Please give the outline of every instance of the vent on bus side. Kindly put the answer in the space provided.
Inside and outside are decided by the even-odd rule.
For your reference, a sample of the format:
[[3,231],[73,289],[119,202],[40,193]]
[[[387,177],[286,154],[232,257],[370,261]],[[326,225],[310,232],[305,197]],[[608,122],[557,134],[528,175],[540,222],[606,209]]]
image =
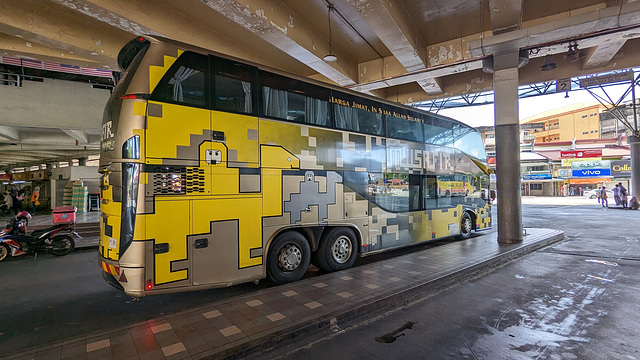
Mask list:
[[205,193],[205,181],[204,170],[200,168],[186,168],[186,183],[185,181],[186,188],[186,194],[193,193]]
[[154,166],[149,172],[152,180],[153,194],[186,194],[186,175],[187,169],[182,167],[162,166]]

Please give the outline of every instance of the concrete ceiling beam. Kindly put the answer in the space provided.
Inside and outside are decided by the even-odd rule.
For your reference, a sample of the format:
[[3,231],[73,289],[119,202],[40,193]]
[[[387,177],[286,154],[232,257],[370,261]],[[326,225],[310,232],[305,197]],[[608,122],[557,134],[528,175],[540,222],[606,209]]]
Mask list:
[[348,87],[357,91],[372,91],[389,87],[396,86],[413,82],[417,83],[422,82],[428,83],[430,81],[449,75],[451,75],[463,72],[476,70],[482,68],[482,60],[473,60],[449,66],[431,70],[427,70],[400,75],[392,78],[383,79],[369,82],[365,84],[359,84]]
[[[128,41],[137,35],[151,34],[166,37],[242,59],[255,61],[256,53],[255,46],[256,40],[243,34],[238,27],[230,26],[224,16],[214,13],[210,13],[210,9],[200,0],[192,1],[187,4],[181,1],[175,2],[163,0],[139,0],[135,1],[125,0],[53,0],[65,6],[78,11],[96,20],[130,33]],[[281,54],[276,54],[272,51],[260,53],[260,63],[272,67],[282,69],[292,69],[298,66],[306,69],[306,67],[291,60],[282,58]],[[234,37],[241,37],[241,41]]]
[[522,24],[522,0],[489,0],[489,5],[492,29],[493,35],[496,35],[520,29]]
[[71,130],[61,129],[64,133],[68,135],[75,140],[80,144],[87,144],[88,142],[88,135],[85,131],[77,130]]
[[61,5],[90,17],[101,22],[117,28],[134,36],[143,34],[161,36],[167,37],[168,36],[129,19],[102,7],[88,1],[76,0],[51,0]]
[[409,72],[426,69],[426,47],[425,42],[419,33],[417,28],[401,2],[394,0],[346,0],[360,15],[366,23],[382,42],[405,68]]
[[526,28],[474,41],[468,44],[472,57],[482,57],[512,50],[538,46],[554,42],[558,42],[589,35],[595,33],[620,30],[633,26],[640,26],[640,2],[623,3],[620,7],[606,8],[573,16],[568,18]]
[[40,60],[54,62],[62,62],[70,65],[93,66],[101,65],[93,60],[46,46],[40,44],[27,41],[18,37],[0,33],[0,55],[7,56],[29,58],[36,58]]
[[19,141],[20,139],[20,133],[16,128],[8,126],[0,126],[0,135],[8,140],[13,141]]
[[613,40],[605,44],[590,48],[587,53],[583,63],[583,69],[588,69],[600,67],[606,65],[618,52],[626,42],[624,38],[623,40]]
[[20,1],[4,1],[0,13],[0,32],[21,38],[28,42],[35,43],[70,54],[93,60],[106,68],[115,69],[115,59],[121,47],[130,40],[130,36],[125,32],[108,25],[94,21],[84,15],[67,8],[51,2],[28,0]]
[[339,59],[331,65],[323,60],[324,56],[329,53],[328,40],[305,21],[303,16],[298,15],[280,1],[255,0],[250,2],[246,0],[202,0],[207,6],[289,55],[330,80],[342,86],[352,85],[356,83],[357,75],[357,64],[345,53],[332,46],[331,53]]

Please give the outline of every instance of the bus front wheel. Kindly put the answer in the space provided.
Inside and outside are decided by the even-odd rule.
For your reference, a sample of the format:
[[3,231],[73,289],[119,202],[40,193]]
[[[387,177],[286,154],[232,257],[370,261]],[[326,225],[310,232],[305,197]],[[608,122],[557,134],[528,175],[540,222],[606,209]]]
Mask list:
[[464,212],[462,218],[461,217],[460,232],[460,238],[465,239],[469,238],[471,234],[473,227],[472,219],[468,212]]
[[358,243],[354,231],[346,227],[336,227],[331,230],[321,242],[316,253],[317,266],[328,272],[331,272],[346,269],[351,267],[355,261],[357,254]]
[[302,234],[294,231],[287,231],[277,236],[271,245],[268,254],[267,272],[270,279],[274,282],[281,284],[292,282],[301,279],[306,272],[310,261],[311,250],[308,242]]

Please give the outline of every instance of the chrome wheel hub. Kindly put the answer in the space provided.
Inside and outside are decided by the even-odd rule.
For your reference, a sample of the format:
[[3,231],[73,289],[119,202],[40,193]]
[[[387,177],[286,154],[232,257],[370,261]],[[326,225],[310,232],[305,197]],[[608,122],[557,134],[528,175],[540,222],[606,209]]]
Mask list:
[[463,221],[463,231],[464,233],[468,233],[472,231],[471,230],[472,226],[471,221],[469,218],[465,218]]
[[293,244],[288,244],[281,249],[278,259],[279,265],[280,268],[286,271],[292,271],[296,269],[301,264],[302,260],[302,252],[299,247]]
[[349,238],[345,236],[340,236],[335,242],[332,247],[332,256],[334,261],[341,264],[346,262],[351,256],[353,250]]

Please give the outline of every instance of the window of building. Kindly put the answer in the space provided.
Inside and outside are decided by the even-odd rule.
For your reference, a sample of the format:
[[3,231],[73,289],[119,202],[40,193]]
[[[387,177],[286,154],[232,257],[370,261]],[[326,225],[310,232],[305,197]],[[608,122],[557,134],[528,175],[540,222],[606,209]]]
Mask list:
[[539,190],[539,191],[543,190],[543,184],[537,183],[539,184],[537,184],[533,183],[535,184],[530,184],[530,190]]

